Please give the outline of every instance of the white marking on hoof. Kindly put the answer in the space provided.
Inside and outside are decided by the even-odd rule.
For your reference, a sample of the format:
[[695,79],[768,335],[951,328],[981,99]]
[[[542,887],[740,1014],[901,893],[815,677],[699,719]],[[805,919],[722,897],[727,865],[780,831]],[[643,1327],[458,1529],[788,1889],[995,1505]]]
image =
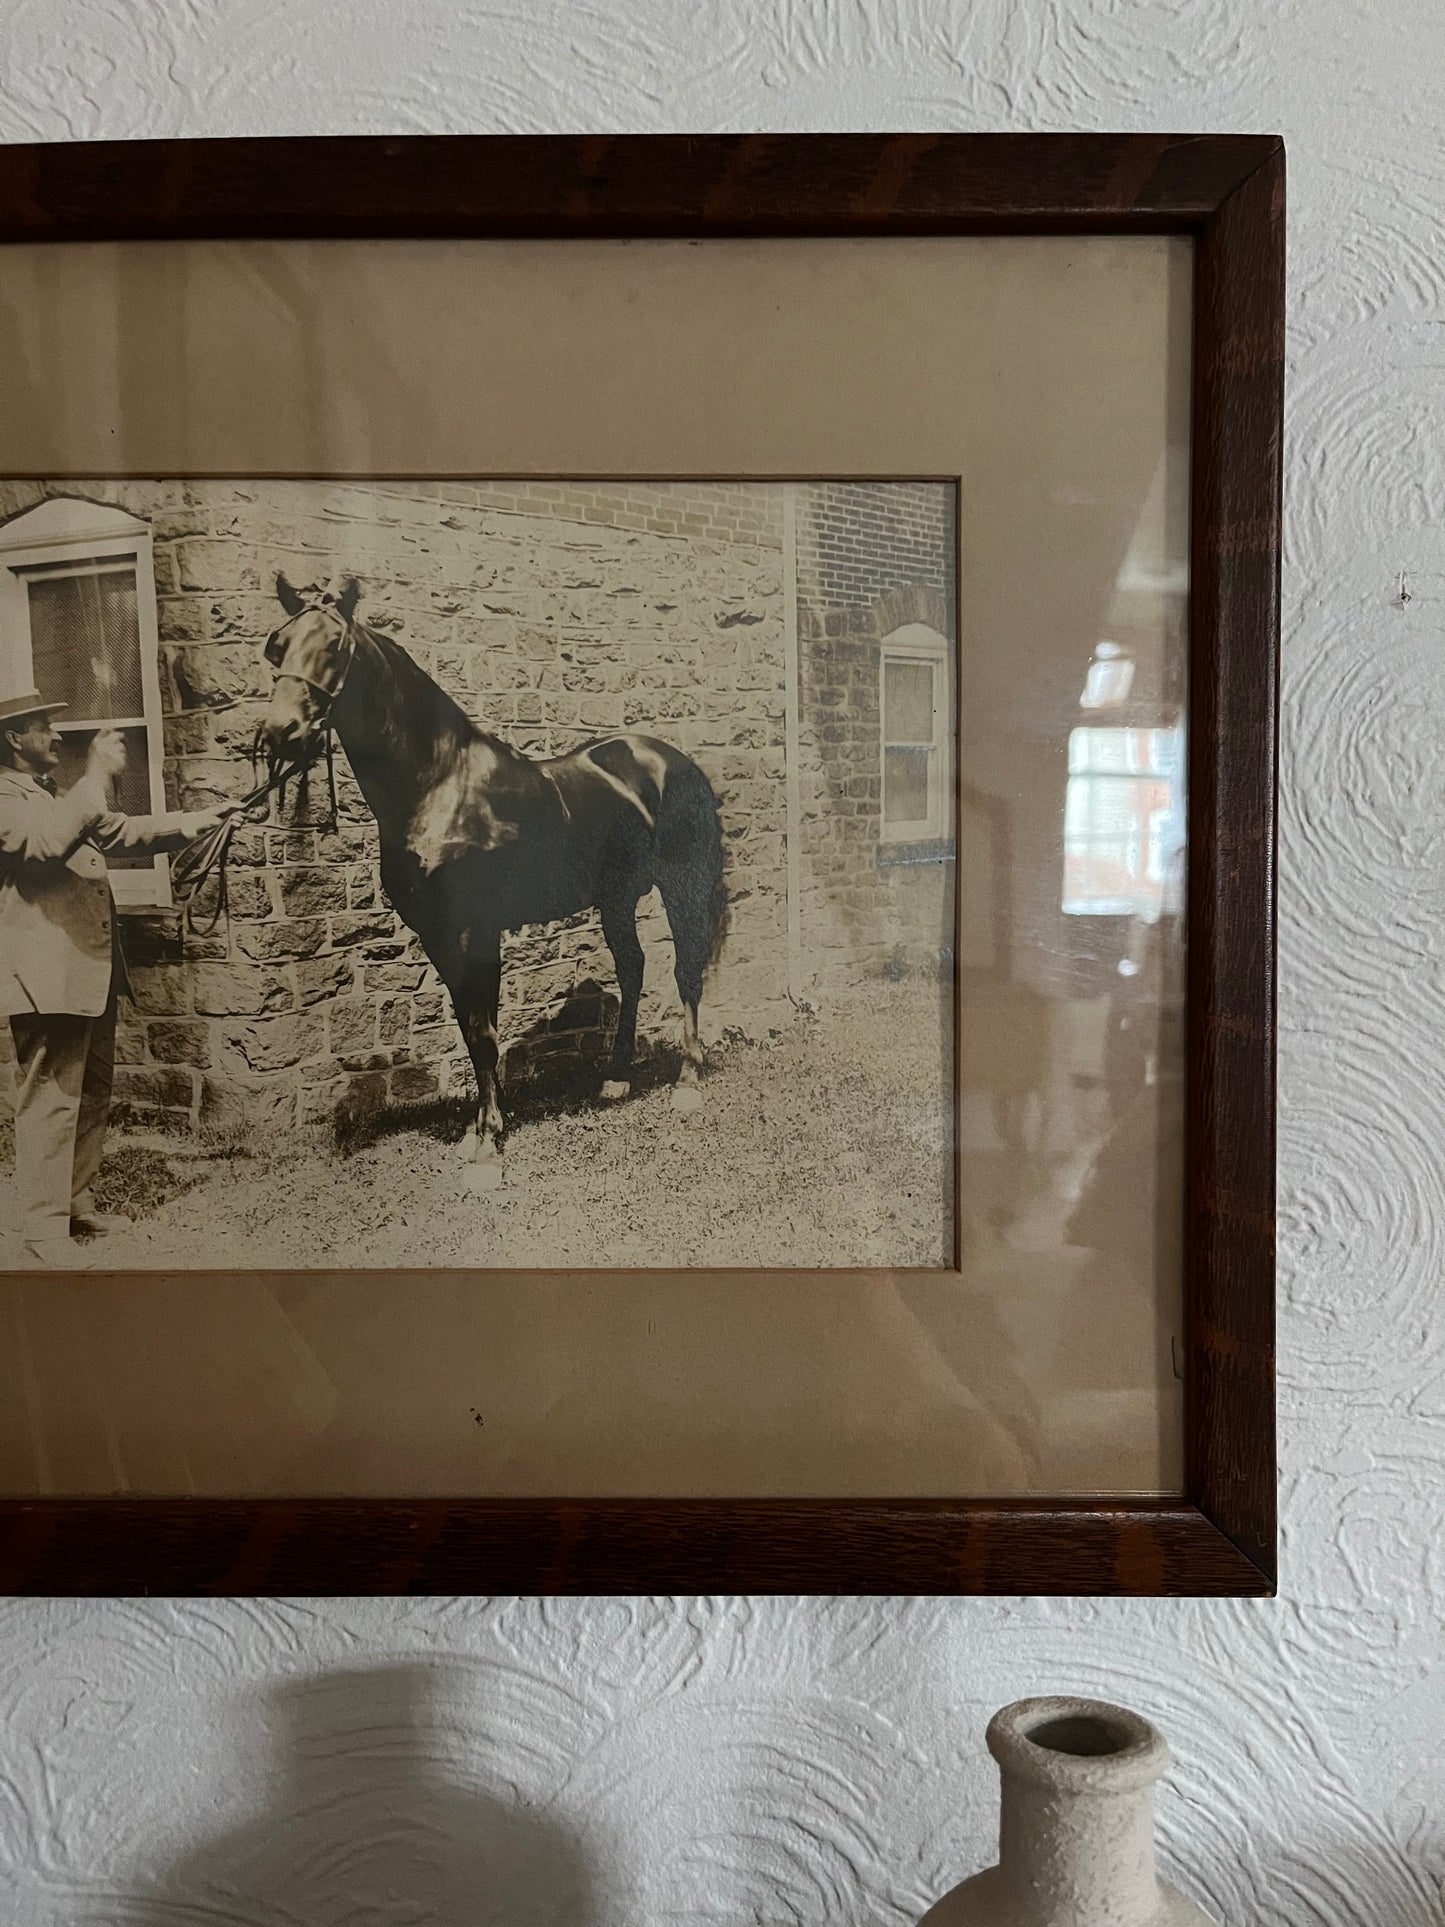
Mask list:
[[687,1115],[699,1112],[702,1107],[702,1094],[695,1084],[679,1083],[673,1088],[671,1100],[672,1109],[679,1114]]
[[465,1134],[456,1147],[456,1155],[459,1161],[465,1164],[471,1164],[476,1160],[478,1153],[478,1140],[476,1131],[472,1129]]
[[601,1084],[599,1095],[603,1103],[615,1103],[625,1100],[630,1094],[630,1082],[623,1080],[608,1079]]

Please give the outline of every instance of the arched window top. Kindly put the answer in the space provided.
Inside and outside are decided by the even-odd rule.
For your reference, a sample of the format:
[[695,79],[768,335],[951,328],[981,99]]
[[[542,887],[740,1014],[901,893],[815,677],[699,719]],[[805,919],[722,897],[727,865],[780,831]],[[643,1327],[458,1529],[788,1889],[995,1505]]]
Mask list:
[[150,534],[149,524],[117,507],[73,497],[52,497],[0,524],[0,552],[74,546],[127,538],[148,539]]
[[915,621],[904,624],[888,633],[882,640],[883,649],[896,654],[913,654],[944,660],[951,654],[951,646],[946,637],[926,623]]

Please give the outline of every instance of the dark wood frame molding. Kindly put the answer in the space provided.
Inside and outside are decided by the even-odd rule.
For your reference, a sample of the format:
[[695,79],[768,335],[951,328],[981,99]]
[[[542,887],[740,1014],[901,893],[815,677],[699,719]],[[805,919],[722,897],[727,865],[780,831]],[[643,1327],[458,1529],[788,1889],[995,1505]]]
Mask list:
[[281,139],[0,147],[0,242],[321,236],[752,236],[1170,232],[1195,239],[1187,1179],[1186,1498],[1166,1501],[731,1500],[20,1500],[0,1503],[0,1590],[52,1594],[232,1594],[745,1592],[1270,1595],[1275,1577],[1274,1310],[1275,797],[1284,325],[1284,151],[1274,136],[904,135]]

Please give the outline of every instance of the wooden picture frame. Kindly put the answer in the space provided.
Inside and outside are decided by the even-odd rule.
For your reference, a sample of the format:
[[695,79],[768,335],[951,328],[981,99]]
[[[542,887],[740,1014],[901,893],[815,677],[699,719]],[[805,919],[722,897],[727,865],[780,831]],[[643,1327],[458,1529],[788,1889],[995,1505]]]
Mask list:
[[0,1588],[11,1593],[102,1595],[709,1592],[1267,1595],[1274,1589],[1276,1547],[1273,1365],[1275,800],[1284,299],[1284,150],[1272,136],[1039,135],[726,136],[226,140],[0,148],[0,242],[357,237],[727,237],[1188,234],[1194,245],[1186,1186],[1186,1478],[1182,1500],[506,1499],[196,1499],[58,1498],[0,1502]]

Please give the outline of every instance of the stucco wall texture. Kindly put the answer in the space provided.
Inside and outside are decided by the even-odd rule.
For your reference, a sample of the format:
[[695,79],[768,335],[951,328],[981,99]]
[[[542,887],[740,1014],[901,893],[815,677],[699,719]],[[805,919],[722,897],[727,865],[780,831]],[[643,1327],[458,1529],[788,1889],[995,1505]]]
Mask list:
[[0,1914],[13,1927],[381,1927],[906,1922],[944,1885],[991,1859],[995,1793],[980,1734],[988,1710],[1025,1692],[1074,1691],[1122,1698],[1163,1725],[1178,1757],[1159,1804],[1168,1875],[1235,1927],[1425,1927],[1442,1919],[1445,1854],[1445,1322],[1438,1291],[1445,1240],[1445,1024],[1441,1007],[1445,693],[1440,214],[1445,197],[1445,15],[1434,0],[855,0],[707,0],[682,10],[662,0],[351,0],[0,0],[0,134],[12,139],[301,132],[1034,127],[1279,130],[1291,147],[1291,268],[1283,811],[1281,1260],[1283,1589],[1271,1603],[676,1599],[560,1602],[12,1603],[0,1607]]

